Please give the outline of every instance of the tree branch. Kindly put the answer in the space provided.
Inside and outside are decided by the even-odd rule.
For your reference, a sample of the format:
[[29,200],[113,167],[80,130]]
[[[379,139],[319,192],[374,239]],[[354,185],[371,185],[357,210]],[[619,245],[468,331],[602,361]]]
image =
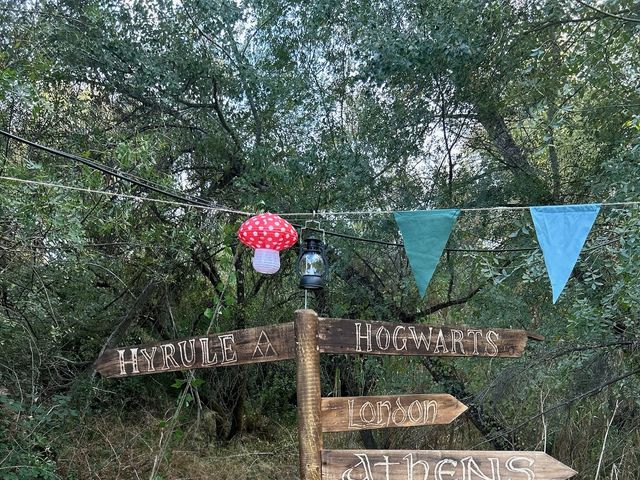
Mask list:
[[636,23],[640,23],[640,18],[632,18],[623,16],[616,13],[610,13],[603,10],[593,5],[591,5],[581,0],[576,0],[579,4],[587,8],[597,12],[607,17],[628,22]]
[[608,386],[612,385],[632,376],[640,374],[640,369],[637,369],[609,380],[591,389],[576,396],[559,403],[532,416],[515,426],[501,433],[497,436],[491,437],[471,447],[471,449],[475,449],[478,447],[487,443],[492,443],[499,436],[503,436],[518,430],[534,420],[535,420],[548,413],[581,400],[585,398],[599,393]]

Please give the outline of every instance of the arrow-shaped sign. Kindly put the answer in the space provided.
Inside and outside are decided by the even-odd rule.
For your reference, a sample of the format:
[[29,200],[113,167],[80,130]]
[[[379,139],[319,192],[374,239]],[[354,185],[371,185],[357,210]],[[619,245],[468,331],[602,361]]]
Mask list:
[[542,452],[467,451],[421,451],[399,450],[322,450],[322,480],[480,480],[563,480],[574,476],[577,472],[546,454]]
[[469,357],[518,357],[522,355],[529,337],[541,341],[541,336],[530,334],[523,330],[488,328],[438,326],[421,324],[409,324],[342,319],[322,318],[319,323],[319,348],[322,353],[352,353],[386,355],[456,356]]
[[417,395],[376,396],[358,397],[337,397],[321,398],[321,419],[323,432],[331,432],[350,431],[391,427],[408,427],[450,423],[469,408],[450,395],[446,394],[425,394]]
[[96,370],[105,377],[121,377],[200,368],[206,368],[275,361],[295,358],[293,322],[288,323],[261,327],[250,328],[211,335],[138,346],[108,349],[99,357],[95,364]]
[[[324,353],[355,353],[393,355],[456,356],[517,357],[523,353],[528,337],[541,339],[523,330],[499,329],[486,329],[467,327],[453,327],[323,318],[319,322],[318,338],[320,351]],[[283,324],[251,328],[204,336],[106,350],[95,363],[96,371],[107,377],[121,377],[193,369],[276,361],[294,358],[294,341],[293,322]]]

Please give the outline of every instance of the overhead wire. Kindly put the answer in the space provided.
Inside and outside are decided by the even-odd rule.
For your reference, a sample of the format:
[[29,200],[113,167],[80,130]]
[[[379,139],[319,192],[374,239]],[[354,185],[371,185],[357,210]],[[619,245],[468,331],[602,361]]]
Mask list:
[[[140,177],[135,176],[104,164],[83,157],[45,146],[0,129],[0,134],[40,150],[85,164],[90,167],[137,185],[186,203],[210,207],[213,209],[243,215],[253,215],[257,213],[234,209],[181,192],[172,191],[156,183]],[[307,212],[290,212],[278,213],[282,217],[312,217],[351,216],[382,215],[391,215],[397,210],[377,210],[332,211],[326,210]],[[508,211],[515,210],[528,210],[531,206],[511,205],[505,206],[479,207],[464,207],[457,209],[463,212]],[[640,201],[627,201],[625,202],[596,202],[603,206],[640,206]],[[405,210],[409,211],[420,211],[418,210]]]
[[[0,134],[12,139],[48,153],[79,162],[85,165],[147,189],[174,199],[170,201],[154,198],[87,188],[5,176],[0,176],[0,180],[71,190],[94,194],[100,194],[140,201],[146,201],[187,208],[192,207],[210,211],[216,211],[248,216],[258,213],[234,209],[194,196],[181,192],[172,191],[156,183],[89,159],[48,147],[21,137],[0,129]],[[324,211],[279,213],[281,217],[307,218],[345,216],[390,215],[396,212],[391,210],[360,210],[358,211]],[[404,247],[405,244],[355,236],[337,232],[305,227],[294,223],[295,228],[323,232],[327,235],[358,241],[387,246]],[[523,247],[521,248],[499,248],[493,249],[471,248],[449,248],[445,250],[452,252],[475,252],[479,253],[488,252],[494,253],[507,252],[528,252],[535,251],[538,247]],[[459,208],[461,212],[528,210],[530,206],[510,206],[479,207]],[[640,205],[639,201],[609,202],[600,203],[601,206],[635,206]]]
[[181,192],[172,191],[157,183],[114,168],[91,159],[72,154],[37,143],[6,131],[0,129],[1,134],[11,139],[45,152],[54,155],[81,163],[91,168],[113,176],[155,192],[189,204],[211,207],[216,210],[245,215],[251,215],[251,213],[229,208],[204,199]]
[[[0,176],[0,180],[50,188],[55,188],[93,194],[100,194],[115,197],[147,202],[151,202],[179,207],[194,208],[211,211],[219,211],[231,213],[239,213],[239,211],[222,207],[217,207],[207,206],[154,198],[94,189],[33,180],[24,179],[6,176]],[[305,230],[323,233],[330,236],[374,244],[404,248],[404,243],[392,242],[369,238],[360,237],[343,233],[305,226],[294,223],[291,225],[300,230]],[[525,247],[521,248],[503,248],[491,249],[469,248],[447,248],[446,251],[453,252],[497,253],[504,252],[523,252],[536,250],[536,247]],[[250,212],[240,212],[249,216]]]
[[[419,210],[366,210],[344,211],[324,211],[285,213],[278,213],[282,217],[321,217],[344,216],[391,215],[399,211],[410,212],[424,211],[424,208]],[[481,207],[471,207],[455,208],[461,212],[468,212],[505,211],[530,210],[531,206],[519,206],[503,206]],[[640,201],[628,201],[626,202],[594,202],[604,207],[627,206],[640,206]]]
[[220,207],[215,207],[197,204],[158,199],[150,197],[144,197],[128,194],[101,190],[97,190],[83,187],[78,187],[46,182],[25,179],[5,176],[0,176],[0,180],[8,181],[52,188],[56,188],[87,193],[105,195],[142,201],[146,201],[183,207],[189,207],[198,208],[206,210],[218,210],[233,213],[239,213],[235,210],[231,210]]

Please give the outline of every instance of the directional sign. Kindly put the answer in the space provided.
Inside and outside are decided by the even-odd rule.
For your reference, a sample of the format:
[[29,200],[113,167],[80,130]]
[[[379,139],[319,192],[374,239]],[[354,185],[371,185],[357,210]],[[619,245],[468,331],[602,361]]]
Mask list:
[[121,377],[200,368],[206,368],[293,359],[295,355],[294,334],[293,322],[289,323],[238,330],[229,332],[152,344],[106,350],[98,359],[95,364],[97,371],[106,377]]
[[322,450],[322,480],[565,480],[578,473],[543,452],[466,451],[421,451],[399,450]]
[[386,355],[460,356],[465,357],[519,357],[523,353],[528,337],[540,339],[539,335],[534,337],[523,330],[488,328],[433,326],[422,324],[408,324],[340,319],[322,318],[319,325],[319,349],[325,353],[354,353]]
[[339,397],[321,398],[321,420],[323,432],[331,432],[350,431],[391,427],[408,427],[450,423],[468,408],[451,395],[445,394],[429,394],[425,395],[369,396],[365,397]]

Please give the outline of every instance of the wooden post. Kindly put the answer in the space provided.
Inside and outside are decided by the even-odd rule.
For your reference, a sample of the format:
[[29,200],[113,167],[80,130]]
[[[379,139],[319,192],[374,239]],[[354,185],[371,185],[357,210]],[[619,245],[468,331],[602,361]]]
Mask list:
[[297,310],[295,314],[294,328],[296,341],[297,385],[297,394],[300,476],[301,480],[321,480],[321,459],[322,443],[321,410],[320,363],[320,355],[318,345],[318,315],[312,310]]

